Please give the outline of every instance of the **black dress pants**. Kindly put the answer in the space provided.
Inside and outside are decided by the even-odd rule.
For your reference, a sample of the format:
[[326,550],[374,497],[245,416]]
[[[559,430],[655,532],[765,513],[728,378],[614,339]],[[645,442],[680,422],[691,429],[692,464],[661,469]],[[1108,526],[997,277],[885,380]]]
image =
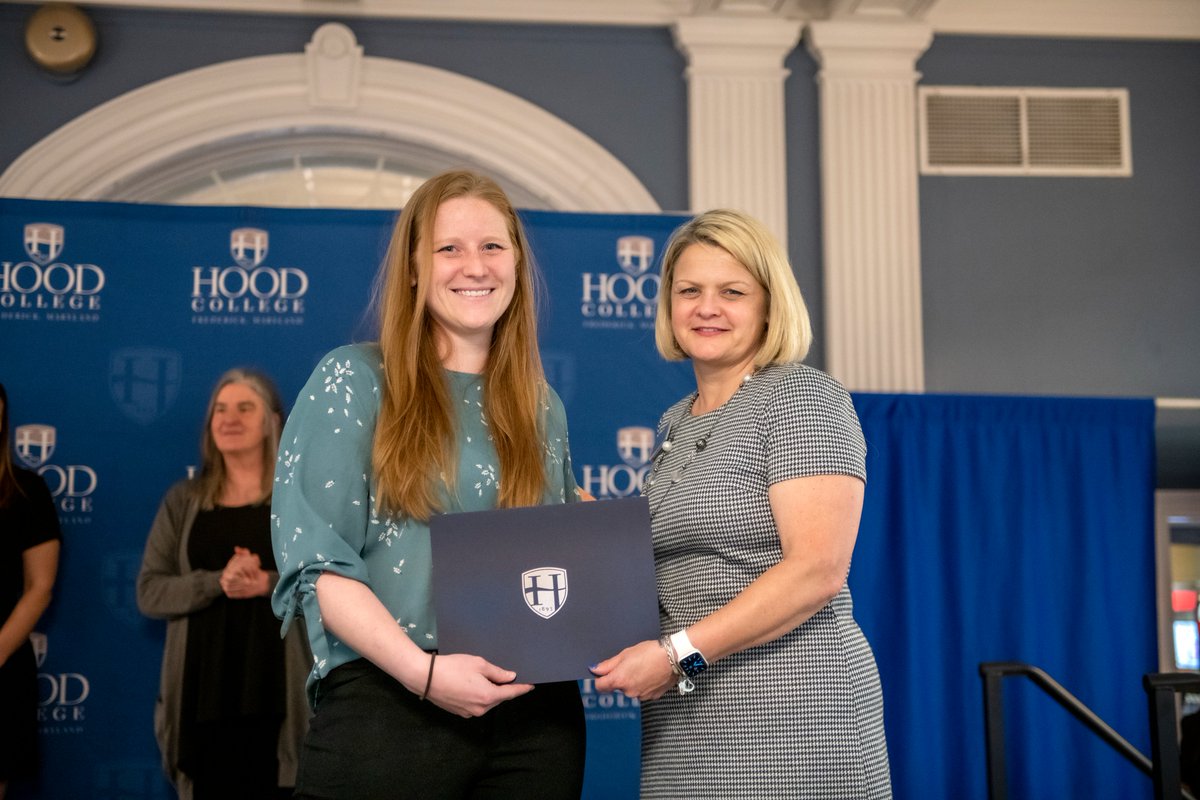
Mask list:
[[576,682],[537,685],[531,692],[493,708],[482,717],[464,719],[424,701],[363,658],[334,669],[319,685],[316,710],[302,749],[295,796],[309,800],[360,800],[418,798],[434,800],[499,800],[527,796],[545,800],[578,800],[582,790],[585,749],[585,721]]

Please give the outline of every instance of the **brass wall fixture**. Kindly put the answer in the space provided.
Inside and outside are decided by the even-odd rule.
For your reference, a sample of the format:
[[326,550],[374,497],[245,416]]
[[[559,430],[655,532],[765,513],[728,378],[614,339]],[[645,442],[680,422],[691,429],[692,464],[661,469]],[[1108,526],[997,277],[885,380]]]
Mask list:
[[42,6],[31,15],[25,30],[26,49],[31,59],[40,67],[57,75],[69,75],[79,72],[89,63],[95,54],[97,38],[95,28],[88,15],[76,6],[65,3],[50,3]]

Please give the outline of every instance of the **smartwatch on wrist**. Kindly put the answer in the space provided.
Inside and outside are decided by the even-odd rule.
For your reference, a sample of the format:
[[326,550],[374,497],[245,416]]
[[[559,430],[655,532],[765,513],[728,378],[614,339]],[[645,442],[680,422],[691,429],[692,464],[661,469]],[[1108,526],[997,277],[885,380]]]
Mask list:
[[675,654],[676,664],[687,678],[695,678],[707,669],[708,663],[704,656],[691,642],[685,629],[670,635],[670,642]]

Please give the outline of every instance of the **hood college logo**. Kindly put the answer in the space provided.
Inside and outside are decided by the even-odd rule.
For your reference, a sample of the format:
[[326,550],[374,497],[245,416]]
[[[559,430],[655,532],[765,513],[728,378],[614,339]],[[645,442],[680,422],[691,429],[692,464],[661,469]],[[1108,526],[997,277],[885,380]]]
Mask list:
[[54,452],[56,441],[56,430],[53,426],[40,424],[19,425],[15,430],[16,447],[17,453],[24,464],[32,469],[36,469],[46,462]]
[[584,328],[605,328],[617,330],[653,329],[661,276],[651,270],[654,258],[654,240],[647,236],[629,235],[616,238],[616,259],[621,269],[620,273],[603,270],[581,272],[581,298],[580,313]]
[[655,442],[655,432],[648,427],[634,426],[619,428],[617,434],[617,446],[622,459],[627,465],[636,469],[641,467],[650,461]]
[[271,267],[264,264],[268,254],[270,237],[266,230],[249,227],[231,229],[229,236],[229,251],[236,264],[224,266],[192,266],[192,285],[190,307],[193,314],[192,322],[198,324],[234,324],[301,325],[304,321],[304,300],[310,282],[304,270],[294,267]]
[[49,223],[30,223],[25,226],[24,233],[24,243],[27,254],[37,263],[44,266],[55,260],[63,250],[65,238],[64,230],[62,226]]
[[617,243],[617,260],[623,270],[630,275],[636,277],[646,272],[652,264],[654,251],[654,243],[651,237],[631,235],[618,238]]
[[629,497],[639,491],[650,469],[657,442],[654,429],[643,426],[627,426],[618,429],[616,433],[617,450],[623,463],[617,464],[583,464],[582,469],[582,480],[579,487],[598,497]]
[[65,230],[62,225],[46,222],[31,222],[23,226],[23,241],[28,260],[0,260],[0,318],[55,322],[99,322],[103,287],[107,281],[104,270],[95,264],[61,262],[65,246]]
[[254,228],[239,228],[233,230],[230,235],[230,243],[231,253],[236,263],[244,269],[253,269],[264,261],[268,252],[269,237],[267,231]]
[[521,586],[526,605],[535,613],[546,619],[555,615],[565,604],[567,597],[567,572],[563,568],[543,567],[523,572],[521,576]]

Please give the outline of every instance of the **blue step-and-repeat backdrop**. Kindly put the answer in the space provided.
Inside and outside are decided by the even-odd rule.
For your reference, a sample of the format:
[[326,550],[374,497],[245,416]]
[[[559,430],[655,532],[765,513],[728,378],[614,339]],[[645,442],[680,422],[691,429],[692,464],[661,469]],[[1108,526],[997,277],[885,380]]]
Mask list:
[[[231,365],[252,364],[274,375],[286,400],[293,399],[321,355],[338,344],[373,339],[367,307],[395,214],[371,211],[171,207],[0,199],[0,379],[8,388],[18,458],[46,478],[64,528],[64,550],[54,603],[38,628],[39,720],[44,756],[39,786],[15,786],[11,798],[142,800],[169,797],[151,730],[164,626],[138,614],[134,586],[147,531],[164,490],[195,466],[206,401],[215,379]],[[869,448],[867,497],[850,579],[857,618],[875,649],[882,677],[893,782],[897,800],[960,800],[987,796],[979,662],[1021,660],[1043,667],[1140,749],[1149,743],[1141,675],[1154,669],[1153,402],[1140,400],[855,394]],[[662,362],[652,345],[659,255],[681,216],[529,212],[524,217],[547,287],[541,334],[546,371],[567,409],[577,481],[598,498],[628,496],[641,484],[658,415],[693,386],[689,364]],[[1014,688],[1007,693],[1009,784],[1018,797],[1148,798],[1152,785],[1046,698]],[[640,709],[620,694],[600,694],[583,681],[589,740],[585,796],[590,800],[637,797]]]
[[[141,617],[136,607],[134,585],[148,528],[164,490],[195,466],[206,401],[215,379],[229,366],[249,364],[274,376],[289,406],[321,354],[342,343],[373,338],[368,307],[374,275],[385,252],[394,212],[180,207],[0,200],[0,378],[8,388],[19,462],[41,473],[55,496],[64,532],[64,548],[54,603],[38,628],[43,766],[40,796],[58,798],[159,798],[171,794],[160,772],[152,725],[164,624]],[[599,498],[634,494],[646,467],[653,427],[661,411],[691,388],[690,368],[661,361],[653,346],[653,320],[658,287],[657,256],[680,217],[649,215],[608,216],[531,212],[524,215],[549,298],[540,315],[545,371],[568,409],[577,481]],[[589,726],[588,797],[635,797],[638,765],[638,707],[621,695],[596,693],[586,680],[583,686]]]

